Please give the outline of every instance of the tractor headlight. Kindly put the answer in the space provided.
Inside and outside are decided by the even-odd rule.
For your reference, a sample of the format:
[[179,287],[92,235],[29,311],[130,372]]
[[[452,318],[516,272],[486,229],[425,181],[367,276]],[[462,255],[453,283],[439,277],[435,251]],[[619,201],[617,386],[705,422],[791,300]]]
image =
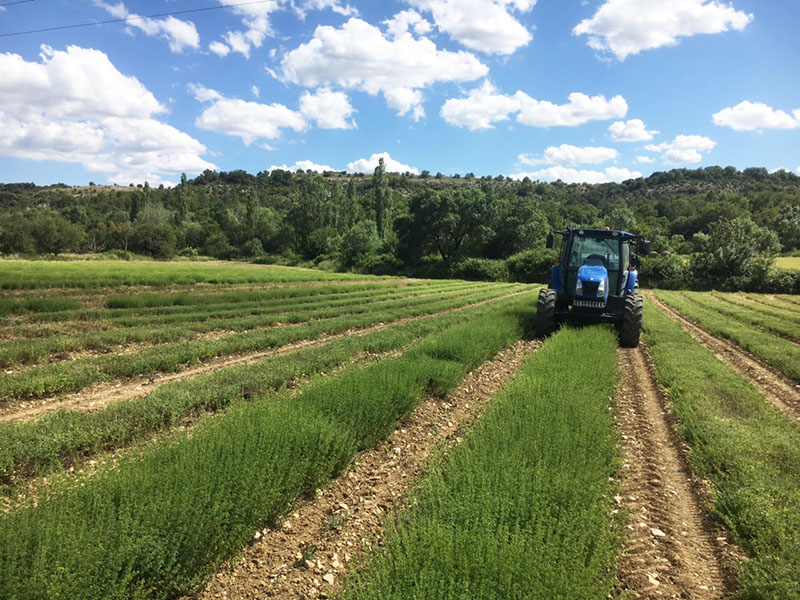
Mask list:
[[575,294],[579,296],[583,294],[583,288],[581,279],[578,279],[576,284],[575,293]]
[[602,280],[601,280],[598,286],[597,292],[597,296],[602,298],[605,294],[606,286],[606,280],[604,279]]

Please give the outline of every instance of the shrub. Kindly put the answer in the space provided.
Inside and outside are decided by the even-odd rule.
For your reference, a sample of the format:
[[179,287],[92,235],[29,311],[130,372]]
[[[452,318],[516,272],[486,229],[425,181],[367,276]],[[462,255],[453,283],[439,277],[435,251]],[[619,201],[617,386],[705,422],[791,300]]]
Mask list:
[[505,261],[497,259],[471,258],[466,258],[453,265],[452,272],[452,277],[469,280],[484,281],[508,281],[509,277],[509,271]]
[[556,249],[538,248],[521,252],[513,255],[507,259],[508,270],[512,281],[527,283],[549,283],[551,276],[551,268],[558,255]]
[[641,258],[640,279],[642,285],[650,288],[679,289],[686,287],[690,281],[690,273],[689,268],[685,261],[679,256],[659,256],[661,257]]

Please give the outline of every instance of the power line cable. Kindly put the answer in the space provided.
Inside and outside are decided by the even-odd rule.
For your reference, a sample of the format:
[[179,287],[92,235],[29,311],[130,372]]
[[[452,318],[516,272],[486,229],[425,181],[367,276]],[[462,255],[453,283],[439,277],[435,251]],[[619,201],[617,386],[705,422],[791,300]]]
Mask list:
[[[258,4],[263,4],[274,0],[254,0],[256,1],[245,2],[234,4],[198,8],[143,16],[137,16],[101,21],[60,26],[8,33],[0,34],[0,38],[7,37],[62,30],[115,23],[128,22],[138,20],[170,16],[208,11]],[[35,1],[33,0],[17,0],[17,3]]]
[[18,4],[27,3],[35,1],[36,0],[18,0],[10,2],[0,3],[0,7],[4,7]]

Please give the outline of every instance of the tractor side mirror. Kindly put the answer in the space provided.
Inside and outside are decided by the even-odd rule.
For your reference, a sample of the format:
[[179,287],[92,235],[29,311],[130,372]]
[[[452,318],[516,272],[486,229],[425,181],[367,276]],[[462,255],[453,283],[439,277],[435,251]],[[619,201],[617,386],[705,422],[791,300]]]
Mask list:
[[546,243],[546,248],[551,249],[554,247],[554,237],[552,233],[547,234]]
[[648,240],[642,240],[640,243],[640,253],[644,255],[649,255],[651,251],[651,242]]

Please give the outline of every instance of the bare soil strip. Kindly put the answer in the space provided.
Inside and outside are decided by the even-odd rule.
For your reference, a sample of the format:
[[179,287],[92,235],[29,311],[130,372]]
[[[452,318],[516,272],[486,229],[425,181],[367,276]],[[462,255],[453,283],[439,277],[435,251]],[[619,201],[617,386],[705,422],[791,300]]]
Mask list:
[[402,427],[394,432],[387,442],[378,448],[360,454],[354,464],[327,489],[319,491],[316,499],[300,503],[278,529],[266,529],[258,533],[234,566],[224,568],[215,575],[199,599],[327,598],[340,589],[345,572],[363,552],[365,542],[379,540],[387,514],[403,505],[411,483],[420,476],[434,448],[458,443],[463,427],[476,419],[486,405],[519,368],[526,357],[540,346],[540,341],[520,341],[471,373],[446,401],[426,397]]
[[110,383],[96,384],[76,393],[23,401],[0,408],[0,422],[25,421],[64,409],[86,412],[100,410],[112,403],[130,400],[150,394],[159,386],[166,383],[187,379],[228,367],[248,365],[266,359],[291,353],[303,349],[321,346],[341,338],[351,336],[361,336],[404,324],[455,312],[510,298],[528,292],[525,290],[435,313],[401,319],[365,328],[351,330],[310,340],[305,340],[274,349],[212,360],[176,373],[162,374],[151,377],[143,377]]
[[719,526],[713,524],[702,507],[705,500],[701,482],[694,480],[686,467],[687,449],[674,430],[674,418],[654,378],[643,348],[618,349],[618,366],[621,377],[616,396],[616,421],[622,435],[623,455],[623,487],[616,500],[619,507],[627,512],[627,536],[619,565],[617,595],[626,598],[685,598],[708,600],[722,598],[733,586],[734,554]]
[[800,386],[777,370],[761,362],[734,343],[715,336],[683,316],[678,312],[659,300],[652,294],[647,294],[648,300],[667,314],[670,318],[679,323],[690,336],[714,353],[715,357],[749,379],[771,405],[785,416],[795,421],[800,421]]

